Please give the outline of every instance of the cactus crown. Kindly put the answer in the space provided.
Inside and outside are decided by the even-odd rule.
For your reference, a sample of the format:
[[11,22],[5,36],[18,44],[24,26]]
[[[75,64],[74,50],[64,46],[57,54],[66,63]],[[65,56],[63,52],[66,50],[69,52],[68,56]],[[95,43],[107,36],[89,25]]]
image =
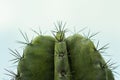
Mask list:
[[58,22],[56,26],[56,24],[54,24],[56,29],[54,30],[56,31],[52,31],[56,33],[54,34],[53,34],[57,41],[61,42],[62,41],[65,39],[65,35],[66,29],[65,30],[66,23],[63,24],[62,22]]

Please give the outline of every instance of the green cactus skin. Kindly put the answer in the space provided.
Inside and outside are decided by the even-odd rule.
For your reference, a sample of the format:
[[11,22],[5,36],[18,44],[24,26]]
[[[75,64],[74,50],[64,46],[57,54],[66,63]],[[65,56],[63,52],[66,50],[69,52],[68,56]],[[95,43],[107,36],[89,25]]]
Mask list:
[[69,37],[66,39],[67,47],[67,51],[68,51],[70,56],[69,58],[70,64],[69,62],[71,71],[72,79],[70,80],[114,80],[113,75],[110,69],[108,69],[108,67],[100,54],[96,49],[92,41],[91,40],[84,37],[78,34],[74,34],[73,36]]
[[35,38],[30,45],[27,45],[23,53],[23,56],[18,65],[18,69],[19,79],[15,79],[18,80],[54,80],[54,42],[55,42],[54,38],[47,36],[39,36]]
[[64,42],[56,42],[55,45],[55,58],[54,56],[55,64],[54,62],[55,66],[55,79],[53,80],[70,80],[70,75],[69,77],[70,73],[68,61],[67,51],[66,47],[66,43]]
[[70,73],[70,72],[68,60],[68,55],[66,46],[66,42],[64,40],[64,31],[59,30],[61,31],[57,32],[56,37],[55,35],[56,39],[55,46],[55,50],[54,57],[55,55],[54,60],[55,67],[54,65],[55,69],[54,80],[70,80],[70,75],[69,77]]
[[[83,36],[79,34],[75,34],[66,38],[65,39],[65,34],[66,30],[64,28],[65,24],[59,23],[57,28],[56,26],[56,28],[55,35],[53,32],[54,37],[49,36],[45,36],[41,35],[37,36],[31,43],[27,44],[23,52],[23,54],[21,58],[13,51],[11,49],[11,51],[16,54],[14,55],[19,57],[14,60],[20,59],[18,60],[17,73],[14,79],[12,80],[114,80],[114,77],[111,70],[109,68],[107,64],[101,55],[99,51],[99,50],[96,49],[93,43],[90,39]],[[23,37],[25,38],[25,37],[22,32]],[[29,40],[27,39],[26,39],[27,41]]]

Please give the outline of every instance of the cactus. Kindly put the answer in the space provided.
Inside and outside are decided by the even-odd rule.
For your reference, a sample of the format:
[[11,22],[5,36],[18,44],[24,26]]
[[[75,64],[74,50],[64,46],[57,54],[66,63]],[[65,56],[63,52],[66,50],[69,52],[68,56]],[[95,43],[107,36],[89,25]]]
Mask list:
[[55,38],[55,42],[54,57],[54,63],[55,67],[54,65],[55,69],[53,70],[55,70],[54,74],[55,72],[54,76],[54,80],[70,80],[70,75],[69,77],[70,73],[69,64],[68,59],[68,55],[67,48],[65,40],[65,33],[64,35],[65,31],[63,26],[63,28],[62,30],[62,26],[61,28],[62,23],[57,24],[59,25],[59,28],[55,31],[57,32],[55,36],[54,34]]
[[16,57],[15,59],[12,59],[16,62],[18,62],[17,70],[17,74],[7,70],[9,72],[13,74],[14,76],[13,80],[114,80],[114,77],[112,71],[108,66],[104,59],[103,58],[100,53],[100,50],[104,48],[105,46],[99,49],[97,49],[94,45],[94,43],[90,39],[93,35],[88,38],[85,37],[77,33],[67,37],[66,39],[65,35],[66,29],[64,29],[65,25],[66,24],[62,24],[62,22],[59,22],[57,27],[55,24],[57,30],[53,31],[53,33],[54,37],[41,35],[38,36],[30,42],[29,41],[26,34],[25,35],[21,32],[23,36],[28,43],[22,42],[19,43],[27,44],[23,52],[23,54],[24,55],[20,56],[17,50],[14,51],[10,49],[12,55]]

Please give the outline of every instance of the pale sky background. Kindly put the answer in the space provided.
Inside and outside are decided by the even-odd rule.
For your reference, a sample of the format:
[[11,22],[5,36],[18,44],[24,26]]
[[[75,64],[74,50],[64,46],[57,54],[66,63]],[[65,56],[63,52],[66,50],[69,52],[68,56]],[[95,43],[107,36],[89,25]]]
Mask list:
[[[29,38],[31,39],[31,38],[36,35],[31,31],[30,30],[31,28],[35,30],[39,31],[38,28],[39,26],[41,28],[42,32],[47,32],[44,34],[50,34],[51,32],[50,31],[54,29],[54,27],[53,23],[57,21],[58,20],[62,20],[63,22],[67,22],[67,26],[66,27],[70,30],[74,32],[74,27],[77,31],[85,27],[87,27],[87,29],[82,32],[87,33],[90,28],[91,32],[101,32],[95,38],[95,42],[100,41],[100,47],[107,43],[110,43],[109,48],[103,53],[102,54],[106,61],[110,59],[111,59],[110,63],[116,63],[112,66],[119,66],[120,64],[120,38],[119,34],[120,30],[120,0],[0,0],[0,49],[0,80],[8,80],[9,76],[4,75],[4,73],[8,73],[4,70],[6,68],[10,70],[15,71],[16,67],[14,63],[13,65],[10,61],[13,57],[8,53],[11,52],[7,49],[9,48],[14,49],[12,50],[16,49],[22,53],[22,48],[20,47],[24,45],[16,43],[16,40],[24,40],[20,33],[19,32],[18,28],[19,28],[24,32],[28,33]],[[115,80],[120,80],[120,75],[114,73],[115,77]],[[120,67],[119,67],[115,69],[116,72],[120,74]],[[73,34],[70,31],[69,34]]]

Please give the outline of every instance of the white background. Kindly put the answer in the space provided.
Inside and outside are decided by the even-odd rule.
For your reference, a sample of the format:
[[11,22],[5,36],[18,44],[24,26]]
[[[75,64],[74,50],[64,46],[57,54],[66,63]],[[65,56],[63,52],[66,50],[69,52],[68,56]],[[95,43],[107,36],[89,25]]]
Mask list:
[[[24,40],[19,32],[18,28],[19,28],[24,32],[28,33],[28,36],[31,40],[31,38],[36,35],[31,31],[30,30],[31,28],[35,30],[39,31],[38,28],[40,27],[43,33],[46,34],[51,34],[50,30],[54,30],[54,25],[52,24],[58,20],[62,20],[63,22],[67,22],[67,26],[66,27],[70,30],[69,34],[72,34],[71,31],[74,33],[75,32],[74,27],[76,30],[76,32],[85,27],[87,27],[87,28],[84,32],[84,33],[88,33],[89,28],[92,32],[99,32],[101,33],[96,36],[95,37],[95,42],[100,41],[100,47],[107,43],[110,43],[108,49],[104,52],[106,53],[102,53],[103,57],[107,60],[111,59],[110,63],[116,63],[112,66],[119,66],[120,64],[120,38],[119,34],[120,30],[120,0],[0,0],[0,80],[4,80],[4,79],[8,80],[8,76],[7,76],[3,74],[7,73],[4,69],[6,68],[15,71],[16,68],[16,64],[11,64],[13,63],[8,60],[10,60],[14,57],[8,53],[10,52],[7,48],[16,49],[22,54],[23,45],[16,43],[16,40]],[[119,80],[120,79],[120,75],[114,73],[115,77],[115,80]],[[116,67],[115,71],[120,74],[120,67]]]

